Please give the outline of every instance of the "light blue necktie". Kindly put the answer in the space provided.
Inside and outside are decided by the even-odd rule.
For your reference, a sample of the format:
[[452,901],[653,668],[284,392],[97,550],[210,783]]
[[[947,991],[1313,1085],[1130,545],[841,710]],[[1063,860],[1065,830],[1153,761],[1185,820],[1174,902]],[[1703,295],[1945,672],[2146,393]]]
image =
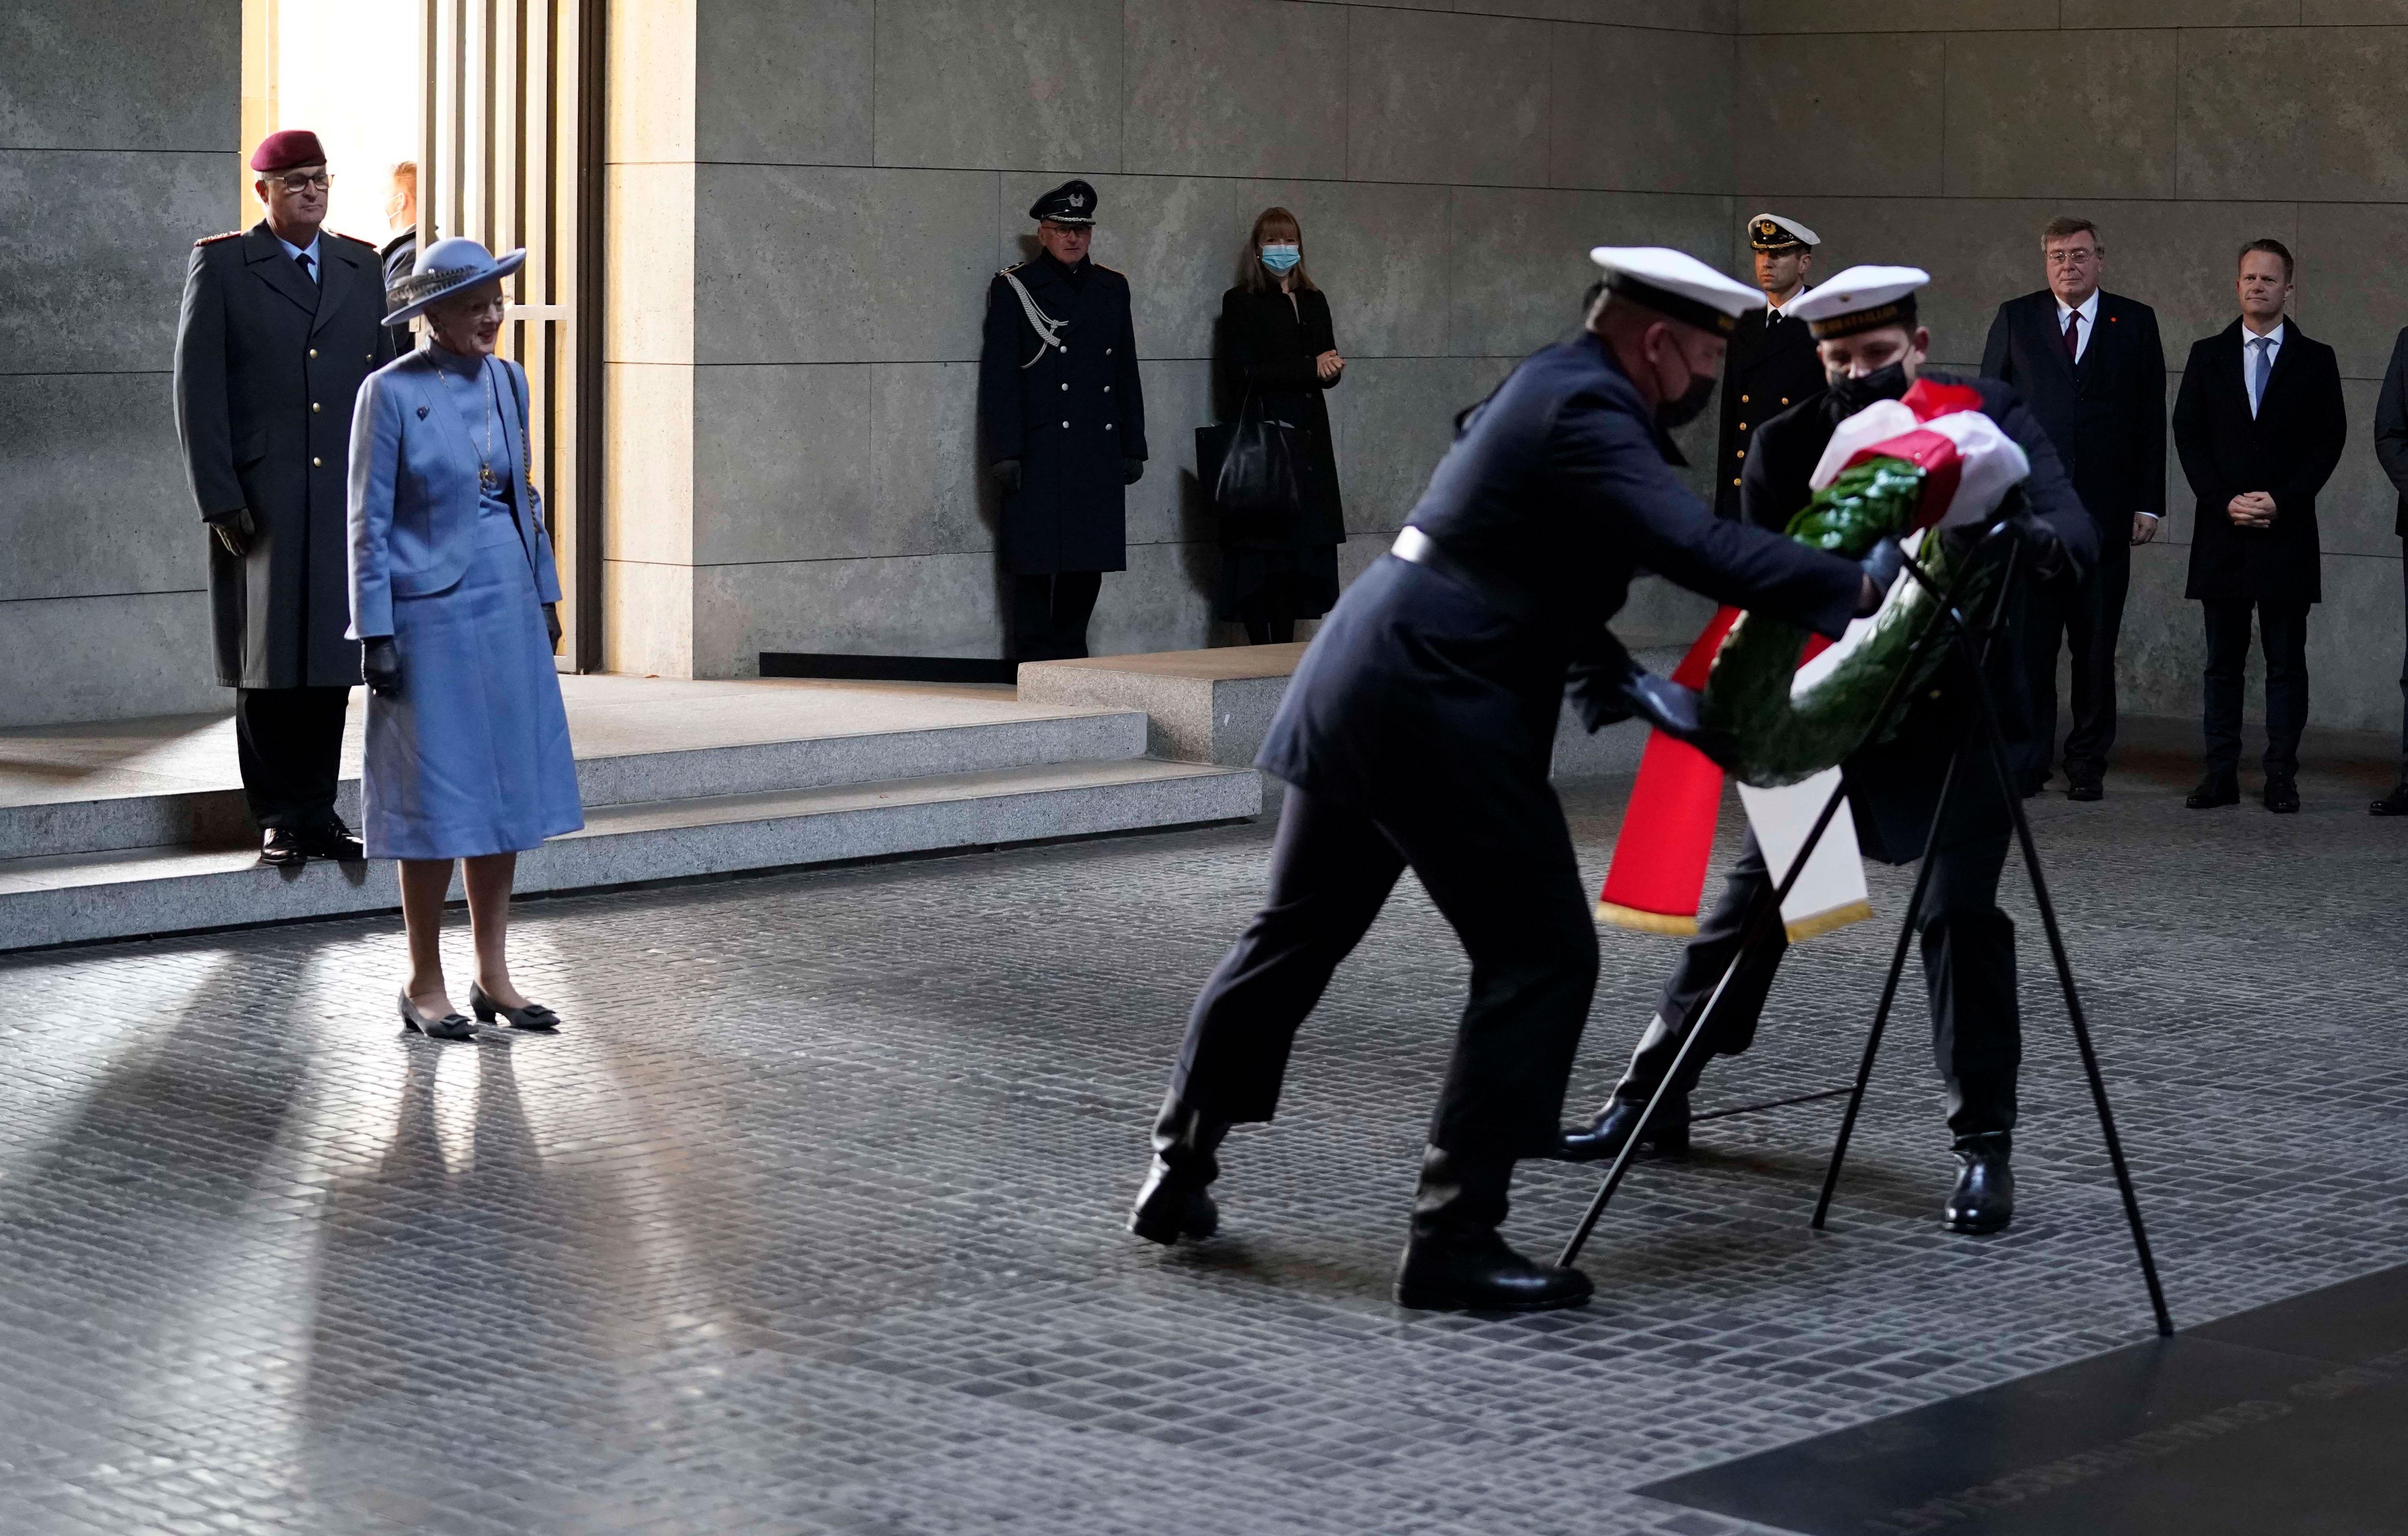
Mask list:
[[2261,337],[2253,338],[2250,344],[2256,351],[2256,358],[2251,377],[2251,405],[2253,420],[2258,416],[2271,372],[2272,337]]

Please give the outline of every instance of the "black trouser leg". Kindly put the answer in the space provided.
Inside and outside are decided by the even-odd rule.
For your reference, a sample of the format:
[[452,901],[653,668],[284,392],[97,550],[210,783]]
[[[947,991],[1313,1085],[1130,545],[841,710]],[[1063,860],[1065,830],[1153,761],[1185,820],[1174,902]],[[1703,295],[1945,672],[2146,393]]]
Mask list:
[[[2403,712],[2402,716],[2401,773],[2402,782],[2408,782],[2408,650],[2404,650],[2401,683]],[[2403,538],[2401,566],[2404,599],[2408,599],[2408,538]]]
[[2268,745],[2262,764],[2269,776],[2295,777],[2298,768],[2298,753],[2309,709],[2309,681],[2305,657],[2308,604],[2259,603],[2258,623],[2267,668],[2266,690]]
[[1291,786],[1287,792],[1270,861],[1268,890],[1263,907],[1207,983],[1193,1008],[1171,1089],[1180,1101],[1223,1122],[1254,1122],[1272,1119],[1295,1034],[1320,998],[1331,975],[1375,919],[1404,867],[1404,858],[1368,816]]
[[1010,578],[1010,638],[1013,659],[1020,661],[1054,660],[1054,586],[1055,578],[1049,574],[1016,574]]
[[[1658,1009],[1613,1096],[1630,1102],[1644,1102],[1669,1071],[1686,1036],[1688,1024],[1712,995],[1737,950],[1751,912],[1772,896],[1775,886],[1751,828],[1717,902],[1703,915],[1659,1001]],[[1787,946],[1785,932],[1776,922],[1745,955],[1708,1026],[1713,1033],[1700,1051],[1693,1053],[1674,1091],[1685,1095],[1695,1087],[1710,1055],[1742,1054],[1752,1043],[1760,1014]]]
[[1541,773],[1489,781],[1457,802],[1439,798],[1383,824],[1461,940],[1471,964],[1470,991],[1428,1137],[1429,1144],[1454,1154],[1496,1158],[1551,1156],[1555,1146],[1566,1086],[1593,995],[1598,964],[1595,922],[1559,802]]
[[2129,538],[2118,545],[2110,534],[2110,544],[2067,620],[2072,671],[2071,699],[2072,725],[2065,743],[2064,761],[2070,778],[2096,779],[2103,775],[2118,725],[2115,670],[2115,653],[2130,577]]
[[333,822],[349,688],[301,687],[280,689],[237,689],[236,710],[237,757],[249,809],[262,828],[319,826]]
[[1054,578],[1051,606],[1052,654],[1064,658],[1082,658],[1088,655],[1087,629],[1099,595],[1102,573],[1095,570],[1059,573]]
[[2206,600],[2202,604],[2207,657],[2203,676],[2203,726],[2205,766],[2210,772],[2229,776],[2236,773],[2241,747],[2243,682],[2250,635],[2252,604],[2245,601]]
[[1937,851],[1918,920],[1932,1017],[1935,1062],[1947,1090],[1947,1125],[1961,1145],[1971,1137],[2012,1131],[2016,1120],[2016,1082],[2021,1055],[2013,921],[1996,906],[1998,886],[2010,836],[2004,832]]

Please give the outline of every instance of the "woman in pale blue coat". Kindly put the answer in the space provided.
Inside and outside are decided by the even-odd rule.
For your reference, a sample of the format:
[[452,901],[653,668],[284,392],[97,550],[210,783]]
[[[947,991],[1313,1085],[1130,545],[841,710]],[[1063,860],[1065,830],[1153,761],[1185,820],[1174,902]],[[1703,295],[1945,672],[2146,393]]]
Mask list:
[[462,858],[478,965],[468,1001],[480,1020],[541,1029],[557,1027],[557,1015],[517,992],[505,955],[509,906],[518,853],[583,825],[576,775],[554,664],[560,589],[539,500],[527,474],[525,376],[516,364],[493,356],[505,312],[500,282],[524,262],[523,251],[496,259],[475,240],[437,241],[420,254],[413,274],[389,292],[387,325],[426,317],[428,343],[370,375],[357,396],[350,465],[349,530],[352,637],[363,642],[363,674],[368,685],[363,830],[368,856],[397,858],[412,973],[398,1004],[405,1025],[438,1039],[473,1039],[473,1026],[451,1005],[440,955],[440,923],[454,860]]

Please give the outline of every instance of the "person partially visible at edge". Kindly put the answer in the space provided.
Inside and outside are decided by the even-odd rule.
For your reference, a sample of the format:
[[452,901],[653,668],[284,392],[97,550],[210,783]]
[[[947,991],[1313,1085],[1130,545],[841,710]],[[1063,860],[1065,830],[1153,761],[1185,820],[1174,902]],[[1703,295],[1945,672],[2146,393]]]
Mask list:
[[1563,811],[1547,777],[1558,719],[1574,668],[1616,683],[1578,694],[1591,728],[1633,713],[1638,679],[1608,627],[1641,567],[1716,599],[1770,612],[1828,636],[1879,605],[1885,586],[1863,567],[1744,524],[1720,521],[1676,479],[1669,431],[1708,408],[1732,323],[1762,296],[1687,255],[1656,247],[1593,251],[1610,283],[1579,336],[1531,355],[1469,418],[1389,553],[1349,586],[1312,641],[1272,723],[1258,765],[1293,786],[1285,797],[1264,904],[1198,997],[1153,1137],[1154,1157],[1128,1225],[1158,1243],[1211,1235],[1220,1218],[1209,1192],[1230,1126],[1272,1119],[1294,1036],[1407,867],[1413,869],[1471,957],[1470,990],[1428,1139],[1396,1297],[1407,1308],[1540,1310],[1583,1304],[1592,1288],[1580,1271],[1531,1262],[1500,1236],[1515,1160],[1553,1151],[1565,1085],[1597,980],[1598,938]]
[[[1873,403],[1900,398],[1919,380],[1963,388],[2029,459],[2016,527],[2028,549],[2027,571],[1983,676],[2004,726],[2011,779],[2000,782],[1965,677],[1951,670],[1911,709],[1895,741],[1861,751],[1841,765],[1859,845],[1871,858],[1900,865],[1932,853],[1923,902],[1915,912],[1956,1176],[1941,1215],[1949,1231],[1984,1234],[2007,1227],[2015,1212],[2011,1159],[2021,1051],[2013,921],[1996,903],[2012,825],[2009,797],[2044,756],[2027,702],[2033,613],[2061,600],[2097,556],[2097,531],[2039,422],[2000,381],[1955,379],[1927,367],[1931,334],[1919,323],[1915,295],[1929,275],[1911,266],[1856,266],[1835,276],[1791,309],[1813,328],[1828,381],[1826,391],[1764,423],[1748,460],[1743,511],[1757,527],[1784,527],[1813,496],[1809,479],[1841,423]],[[1642,1144],[1672,1156],[1687,1153],[1691,1094],[1711,1055],[1748,1050],[1789,940],[1777,922],[1742,952],[1751,916],[1776,888],[1752,828],[1715,907],[1700,918],[1612,1097],[1585,1124],[1567,1127],[1559,1156],[1583,1162],[1617,1156],[1659,1084],[1668,1090]],[[1667,1084],[1684,1041],[1736,956],[1738,964],[1708,1024],[1709,1035]],[[1942,785],[1952,779],[1952,760],[1958,764],[1944,819],[1935,828]]]
[[1337,550],[1346,538],[1325,392],[1341,381],[1346,364],[1335,346],[1329,302],[1310,275],[1299,223],[1285,208],[1271,207],[1257,216],[1241,259],[1238,283],[1224,294],[1222,319],[1224,419],[1235,418],[1248,395],[1259,400],[1266,415],[1292,423],[1297,435],[1296,466],[1302,505],[1285,516],[1220,514],[1221,562],[1214,616],[1242,623],[1251,644],[1291,642],[1297,620],[1320,618],[1338,598]]
[[359,678],[359,649],[345,636],[345,478],[355,398],[365,378],[396,354],[394,336],[380,323],[384,290],[374,247],[323,228],[333,178],[315,133],[287,128],[264,137],[250,159],[265,217],[249,230],[210,236],[194,244],[179,317],[174,372],[176,423],[193,495],[209,534],[208,581],[217,679],[236,691],[235,725],[240,777],[267,865],[291,868],[314,857],[354,862],[363,849],[335,809],[349,693]]
[[466,1001],[478,1020],[549,1031],[559,1017],[518,991],[508,966],[507,931],[517,854],[584,825],[554,657],[561,591],[538,495],[529,478],[526,376],[517,364],[494,356],[504,314],[503,280],[523,265],[523,251],[496,259],[478,241],[452,237],[424,249],[412,276],[392,291],[388,325],[424,316],[426,345],[373,374],[360,395],[350,468],[350,610],[370,694],[363,779],[364,829],[368,855],[397,859],[411,970],[398,1000],[404,1025],[438,1040],[472,1039],[474,1026],[452,1003],[439,947],[443,908],[455,860],[463,860],[477,966]]
[[[388,290],[414,273],[419,242],[418,167],[414,161],[406,160],[396,163],[390,171],[389,192],[385,208],[389,237],[379,252]],[[407,326],[395,327],[395,354],[413,350]]]

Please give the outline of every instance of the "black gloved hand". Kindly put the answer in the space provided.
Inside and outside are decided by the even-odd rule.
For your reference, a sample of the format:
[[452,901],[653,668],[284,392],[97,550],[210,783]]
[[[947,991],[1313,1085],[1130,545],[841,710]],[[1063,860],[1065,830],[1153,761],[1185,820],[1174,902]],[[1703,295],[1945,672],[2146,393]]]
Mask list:
[[559,644],[565,632],[557,612],[556,604],[547,603],[542,606],[549,642],[556,648]]
[[391,636],[368,638],[363,641],[362,667],[363,681],[375,695],[381,697],[397,696],[402,685],[402,671],[394,641]]
[[2024,547],[2025,556],[2035,579],[2046,585],[2069,588],[2078,585],[2082,573],[2079,564],[2053,526],[2024,510],[2009,520],[2009,527]]
[[1023,467],[1020,459],[1003,459],[991,466],[991,474],[1000,492],[1006,495],[1017,495],[1022,488]]
[[1869,583],[1867,592],[1860,596],[1856,616],[1864,617],[1877,610],[1904,566],[1906,557],[1900,544],[1894,538],[1885,538],[1877,542],[1865,558],[1858,563]]
[[1140,480],[1144,472],[1145,461],[1141,459],[1125,456],[1122,462],[1125,485],[1133,484]]
[[208,522],[208,525],[218,541],[231,556],[240,558],[246,554],[257,537],[257,525],[248,508],[241,508]]

